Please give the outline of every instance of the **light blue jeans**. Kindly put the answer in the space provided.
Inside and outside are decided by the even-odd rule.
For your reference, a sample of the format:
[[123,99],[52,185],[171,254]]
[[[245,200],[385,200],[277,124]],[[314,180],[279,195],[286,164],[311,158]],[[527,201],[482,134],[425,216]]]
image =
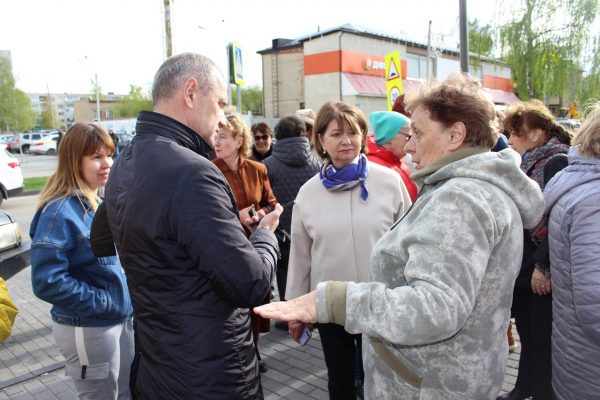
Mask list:
[[53,332],[56,342],[66,361],[65,375],[73,378],[78,399],[85,400],[126,400],[131,399],[129,388],[129,374],[134,355],[134,340],[132,318],[123,323],[109,327],[75,327],[53,323]]

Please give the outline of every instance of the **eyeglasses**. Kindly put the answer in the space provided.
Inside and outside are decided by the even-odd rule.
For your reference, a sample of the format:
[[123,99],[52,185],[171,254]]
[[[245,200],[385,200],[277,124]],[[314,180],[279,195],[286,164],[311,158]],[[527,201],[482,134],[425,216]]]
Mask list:
[[270,136],[265,134],[266,135],[255,135],[254,137],[254,141],[260,141],[258,140],[266,141],[268,140]]

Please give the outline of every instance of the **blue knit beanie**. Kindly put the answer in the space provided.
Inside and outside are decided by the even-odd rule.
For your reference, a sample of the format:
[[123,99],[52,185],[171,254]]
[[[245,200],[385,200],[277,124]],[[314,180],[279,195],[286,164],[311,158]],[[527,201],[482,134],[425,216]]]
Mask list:
[[378,145],[382,145],[392,140],[399,132],[402,128],[410,123],[410,119],[402,114],[392,111],[378,111],[370,113],[369,120],[373,130],[376,142]]

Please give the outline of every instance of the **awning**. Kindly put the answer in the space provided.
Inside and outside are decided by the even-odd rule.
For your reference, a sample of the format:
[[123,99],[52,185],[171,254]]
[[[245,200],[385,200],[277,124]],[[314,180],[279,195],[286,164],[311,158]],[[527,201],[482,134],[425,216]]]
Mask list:
[[[343,73],[344,76],[356,91],[358,95],[381,96],[386,96],[387,94],[385,78],[381,77],[352,73]],[[516,95],[510,91],[505,91],[497,89],[483,88],[492,98],[495,104],[508,104],[515,103],[520,101]],[[424,82],[423,80],[407,79],[403,81],[403,93],[417,93]]]
[[[380,95],[387,96],[386,82],[384,77],[352,73],[344,73],[343,75],[356,91],[360,95]],[[408,79],[403,81],[403,89],[404,93],[416,93],[424,81]]]
[[511,91],[505,91],[497,89],[483,88],[489,94],[490,94],[495,104],[510,104],[520,102],[519,98]]

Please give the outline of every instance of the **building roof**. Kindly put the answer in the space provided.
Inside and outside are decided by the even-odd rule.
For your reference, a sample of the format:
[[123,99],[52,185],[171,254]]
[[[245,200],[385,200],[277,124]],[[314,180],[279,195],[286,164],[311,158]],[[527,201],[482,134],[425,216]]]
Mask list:
[[[283,49],[301,46],[306,41],[319,37],[324,36],[338,32],[348,32],[362,36],[373,37],[379,39],[388,39],[399,43],[405,45],[418,48],[427,49],[427,43],[419,40],[415,38],[411,38],[405,35],[401,37],[397,34],[352,24],[348,23],[339,26],[309,34],[295,39],[273,39],[273,43],[272,47],[256,52],[259,54],[263,54]],[[457,49],[445,48],[434,43],[433,47],[442,54],[451,55],[455,57],[460,57],[460,53]],[[482,60],[502,64],[501,60],[477,55]]]

